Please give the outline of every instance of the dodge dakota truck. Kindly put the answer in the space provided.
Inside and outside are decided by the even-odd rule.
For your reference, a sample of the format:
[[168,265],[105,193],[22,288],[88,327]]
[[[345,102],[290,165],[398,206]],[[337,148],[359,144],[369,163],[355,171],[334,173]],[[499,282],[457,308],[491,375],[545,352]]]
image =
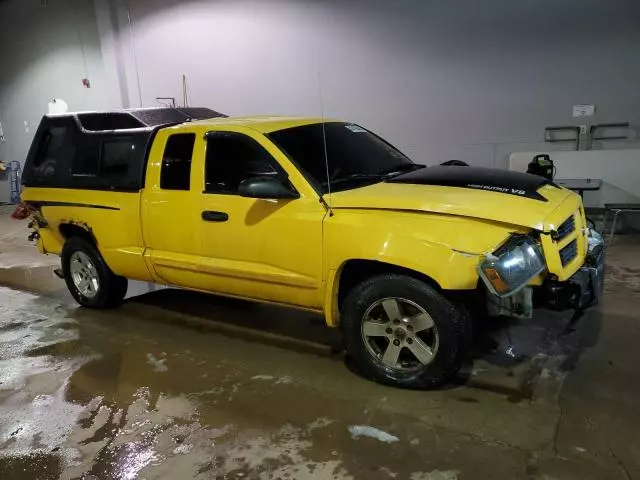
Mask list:
[[588,226],[580,196],[542,177],[508,171],[460,166],[425,167],[414,163],[389,143],[360,125],[336,120],[295,117],[227,118],[208,109],[168,109],[45,115],[37,131],[24,169],[22,199],[32,214],[33,237],[42,253],[60,255],[62,274],[71,293],[80,305],[92,308],[115,307],[125,298],[128,278],[321,312],[330,327],[340,327],[347,351],[366,375],[380,382],[411,388],[435,388],[453,377],[465,355],[474,318],[485,318],[477,313],[529,317],[534,308],[584,309],[596,303],[602,289],[604,252],[601,237]]

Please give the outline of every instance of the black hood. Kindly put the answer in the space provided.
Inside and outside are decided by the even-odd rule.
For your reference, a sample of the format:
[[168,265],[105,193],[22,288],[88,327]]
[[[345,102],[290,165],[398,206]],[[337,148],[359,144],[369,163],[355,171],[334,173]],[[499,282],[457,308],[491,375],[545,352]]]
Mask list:
[[399,175],[387,181],[391,183],[400,183],[457,187],[491,191],[544,201],[548,201],[536,191],[541,187],[549,184],[556,186],[553,182],[543,177],[529,174],[498,169],[482,168],[459,166],[434,166]]

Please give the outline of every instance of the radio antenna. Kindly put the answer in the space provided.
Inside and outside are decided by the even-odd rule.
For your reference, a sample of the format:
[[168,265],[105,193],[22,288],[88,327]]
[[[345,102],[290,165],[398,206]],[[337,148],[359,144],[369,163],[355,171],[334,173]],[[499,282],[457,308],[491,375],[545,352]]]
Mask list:
[[322,133],[323,139],[324,155],[326,171],[327,185],[327,194],[328,202],[325,200],[323,195],[320,196],[320,201],[327,209],[329,213],[329,217],[334,215],[331,205],[331,190],[329,169],[328,158],[328,152],[327,147],[325,123],[324,116],[324,107],[322,87],[321,76],[320,72],[318,72],[318,86],[321,114]]

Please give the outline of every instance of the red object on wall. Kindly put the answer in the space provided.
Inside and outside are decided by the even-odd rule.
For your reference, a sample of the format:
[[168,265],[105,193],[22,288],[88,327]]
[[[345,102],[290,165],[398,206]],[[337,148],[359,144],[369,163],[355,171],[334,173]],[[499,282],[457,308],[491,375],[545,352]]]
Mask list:
[[90,88],[90,82],[88,78],[83,78],[82,81],[83,86],[87,88]]

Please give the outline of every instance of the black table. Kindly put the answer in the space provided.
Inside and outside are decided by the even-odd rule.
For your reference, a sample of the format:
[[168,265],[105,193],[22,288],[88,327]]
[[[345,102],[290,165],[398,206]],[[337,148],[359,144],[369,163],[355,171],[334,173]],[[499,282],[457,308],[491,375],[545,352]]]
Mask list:
[[577,191],[582,197],[585,191],[596,191],[601,189],[603,183],[602,179],[589,179],[555,179],[554,182],[559,185],[574,191]]

